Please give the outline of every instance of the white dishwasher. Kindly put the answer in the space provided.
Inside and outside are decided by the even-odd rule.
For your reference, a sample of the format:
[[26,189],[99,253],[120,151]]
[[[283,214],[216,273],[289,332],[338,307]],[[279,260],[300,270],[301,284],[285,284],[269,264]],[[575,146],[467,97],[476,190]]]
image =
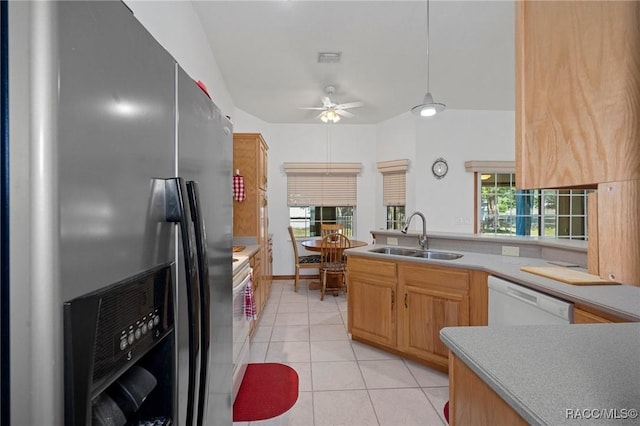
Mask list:
[[489,294],[488,325],[535,325],[558,324],[571,324],[573,319],[573,304],[531,289],[490,275],[488,279]]

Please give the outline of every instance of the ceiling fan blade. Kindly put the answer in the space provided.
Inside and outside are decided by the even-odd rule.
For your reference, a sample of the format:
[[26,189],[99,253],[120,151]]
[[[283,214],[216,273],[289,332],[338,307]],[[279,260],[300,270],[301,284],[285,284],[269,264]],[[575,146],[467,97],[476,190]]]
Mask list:
[[320,113],[313,118],[315,119],[320,118],[325,112],[326,111],[324,111]]
[[338,109],[335,110],[335,111],[338,115],[349,118],[354,117],[354,116],[355,115],[350,112],[344,110]]
[[344,109],[351,108],[360,107],[364,105],[362,101],[352,101],[354,102],[350,102],[342,104],[336,105],[335,108],[340,109]]
[[325,96],[326,97],[322,97],[321,100],[323,104],[324,107],[329,108],[333,105],[329,97]]
[[321,107],[300,107],[297,109],[308,110],[318,110],[323,111],[327,108]]

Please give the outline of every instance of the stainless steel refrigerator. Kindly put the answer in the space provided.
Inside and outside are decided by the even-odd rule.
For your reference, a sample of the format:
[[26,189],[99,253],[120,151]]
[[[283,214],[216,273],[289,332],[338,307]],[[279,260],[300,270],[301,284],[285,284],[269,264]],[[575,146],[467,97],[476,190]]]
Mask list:
[[[192,424],[219,425],[232,423],[231,390],[232,359],[231,318],[232,211],[231,206],[232,129],[230,122],[120,1],[3,2],[0,9],[6,21],[2,26],[3,88],[2,93],[2,196],[2,285],[0,311],[2,338],[2,424],[96,424],[95,405],[124,376],[135,378],[130,366],[152,371],[155,388],[140,401],[147,405],[137,413],[152,413],[151,401],[168,401],[161,414],[177,425]],[[171,290],[158,314],[147,297],[160,283]],[[127,300],[134,306],[149,303],[149,309],[133,321],[122,312]],[[74,412],[73,394],[84,386],[86,407]],[[111,303],[115,311],[112,329],[107,327],[100,310]],[[105,335],[109,341],[102,346],[109,353],[98,360],[96,348]],[[151,355],[137,351],[143,346],[156,352],[163,362],[150,361]],[[133,296],[125,291],[135,286],[147,289]],[[141,421],[143,414],[133,414],[126,421]],[[149,277],[162,269],[161,279]],[[152,323],[162,319],[163,329]],[[185,282],[190,275],[195,284]]]

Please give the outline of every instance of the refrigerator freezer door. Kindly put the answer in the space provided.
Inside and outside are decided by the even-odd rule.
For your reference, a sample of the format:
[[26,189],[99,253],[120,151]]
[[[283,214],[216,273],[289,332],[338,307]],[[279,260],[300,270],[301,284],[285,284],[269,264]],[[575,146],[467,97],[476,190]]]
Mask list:
[[[139,23],[127,8],[119,2],[59,2],[59,51],[58,156],[61,240],[60,252],[62,300],[68,300],[151,268],[156,264],[175,260],[171,237],[175,226],[150,215],[149,206],[152,179],[176,176],[174,168],[174,60]],[[146,232],[149,228],[149,220],[167,237],[157,247],[147,247]],[[154,259],[147,256],[151,249],[157,255]]]

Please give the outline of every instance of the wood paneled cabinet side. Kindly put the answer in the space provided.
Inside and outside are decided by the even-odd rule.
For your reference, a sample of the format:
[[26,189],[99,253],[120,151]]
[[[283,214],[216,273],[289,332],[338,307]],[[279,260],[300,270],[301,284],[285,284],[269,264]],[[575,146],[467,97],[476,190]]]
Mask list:
[[360,258],[349,256],[347,260],[348,306],[348,330],[354,338],[359,338],[390,348],[396,348],[396,317],[397,293],[396,267],[395,263]]
[[573,324],[611,323],[613,323],[630,322],[629,321],[614,315],[589,307],[578,304],[575,304],[573,312]]
[[448,349],[441,341],[439,335],[441,328],[451,326],[468,326],[470,311],[469,302],[470,272],[463,270],[442,268],[434,266],[401,263],[398,268],[398,293],[399,297],[398,318],[398,349],[402,352],[430,362],[445,370],[448,368]]
[[[253,275],[252,286],[254,293],[254,299],[256,306],[256,311],[257,319],[259,320],[262,309],[263,302],[262,287],[262,281],[263,279],[262,274],[255,272],[261,270],[262,266],[262,261],[261,250],[252,255],[249,259],[249,264],[253,271]],[[250,328],[250,335],[252,335],[257,325],[258,321],[251,321]]]
[[516,1],[516,168],[518,187],[523,188],[544,188],[592,186],[598,183],[640,179],[640,50],[640,2],[634,1],[555,2],[539,1]]
[[450,426],[461,425],[500,425],[525,426],[529,424],[494,391],[454,354],[450,352],[449,361],[449,422]]
[[640,180],[630,180],[628,181],[603,183],[598,185],[597,198],[597,244],[598,250],[597,261],[599,277],[640,287],[640,222],[638,218],[640,210]]

